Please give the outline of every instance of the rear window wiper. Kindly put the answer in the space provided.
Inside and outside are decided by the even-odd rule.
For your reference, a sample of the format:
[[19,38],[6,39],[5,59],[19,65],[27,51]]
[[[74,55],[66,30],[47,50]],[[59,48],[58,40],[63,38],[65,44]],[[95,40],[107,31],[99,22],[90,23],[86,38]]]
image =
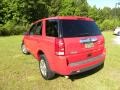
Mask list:
[[77,34],[65,35],[65,37],[81,37],[86,36],[90,36],[90,34],[86,33],[82,33],[84,34]]
[[90,36],[90,34],[88,33],[83,33],[78,35],[82,36]]

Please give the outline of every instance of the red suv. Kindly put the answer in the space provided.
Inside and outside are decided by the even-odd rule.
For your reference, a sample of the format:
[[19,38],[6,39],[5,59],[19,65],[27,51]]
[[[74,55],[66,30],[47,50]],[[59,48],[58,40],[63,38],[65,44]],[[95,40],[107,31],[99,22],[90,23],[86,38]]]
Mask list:
[[104,64],[105,56],[104,38],[99,29],[95,23],[95,21],[90,18],[85,17],[73,16],[56,16],[58,17],[54,17],[42,19],[37,21],[33,23],[29,31],[25,33],[24,38],[23,38],[21,47],[24,54],[28,54],[30,53],[34,55],[35,57],[39,62],[39,66],[41,73],[42,77],[46,79],[51,79],[54,77],[55,73],[62,75],[70,75],[80,73],[97,67]]

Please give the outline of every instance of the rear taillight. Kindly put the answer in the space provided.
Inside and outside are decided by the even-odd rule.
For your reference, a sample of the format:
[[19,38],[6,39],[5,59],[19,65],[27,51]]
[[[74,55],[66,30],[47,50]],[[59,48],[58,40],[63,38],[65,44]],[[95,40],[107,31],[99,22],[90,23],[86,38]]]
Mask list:
[[60,56],[61,55],[65,55],[65,47],[64,40],[60,38],[56,38],[55,41],[55,54]]
[[103,36],[101,36],[98,42],[98,44],[104,44],[105,42],[105,40]]

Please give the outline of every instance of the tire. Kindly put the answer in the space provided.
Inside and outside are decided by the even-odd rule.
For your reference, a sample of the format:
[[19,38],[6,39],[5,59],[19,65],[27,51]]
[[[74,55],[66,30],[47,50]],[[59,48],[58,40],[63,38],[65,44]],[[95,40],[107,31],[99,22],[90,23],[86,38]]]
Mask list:
[[120,36],[120,32],[118,32],[118,36]]
[[54,78],[53,77],[55,76],[55,73],[50,70],[49,65],[45,56],[46,55],[41,55],[41,60],[39,62],[39,68],[42,76],[45,80],[49,80]]
[[30,54],[26,47],[24,43],[22,43],[21,46],[22,53],[27,55]]
[[104,61],[99,67],[102,69],[104,66]]

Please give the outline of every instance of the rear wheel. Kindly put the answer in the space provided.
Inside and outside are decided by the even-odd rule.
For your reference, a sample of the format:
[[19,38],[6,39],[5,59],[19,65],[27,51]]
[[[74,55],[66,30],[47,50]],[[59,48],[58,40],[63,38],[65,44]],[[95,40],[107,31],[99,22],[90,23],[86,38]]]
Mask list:
[[25,54],[29,54],[29,52],[26,47],[24,43],[21,44],[21,49],[24,55]]
[[52,79],[55,75],[55,73],[50,70],[49,65],[46,58],[45,59],[45,55],[41,55],[41,60],[39,62],[39,67],[41,74],[44,79],[48,80]]

